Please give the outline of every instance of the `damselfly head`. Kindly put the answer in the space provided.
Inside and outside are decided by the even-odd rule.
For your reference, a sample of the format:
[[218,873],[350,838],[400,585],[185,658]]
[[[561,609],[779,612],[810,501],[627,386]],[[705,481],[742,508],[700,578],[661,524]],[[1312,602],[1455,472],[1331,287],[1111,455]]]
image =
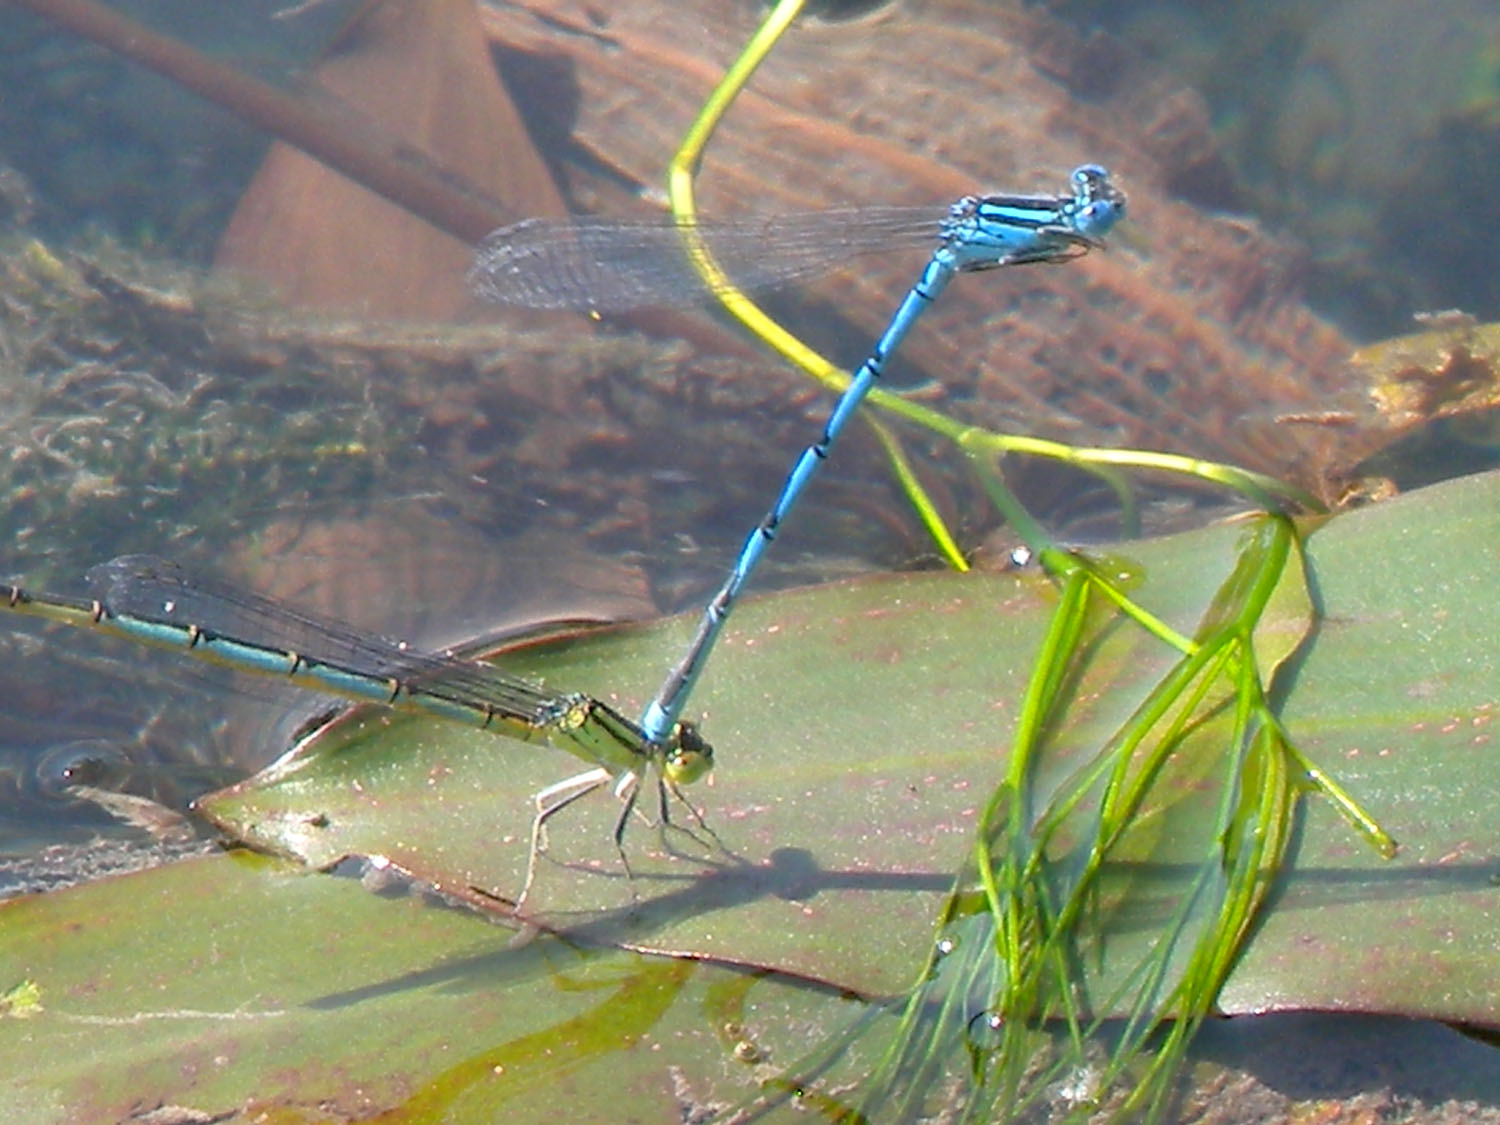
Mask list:
[[1108,171],[1100,165],[1086,164],[1074,170],[1071,177],[1074,193],[1074,224],[1079,233],[1091,239],[1101,239],[1126,213],[1126,196],[1110,180]]
[[681,722],[675,726],[670,746],[665,755],[662,770],[667,780],[674,785],[687,785],[698,781],[713,768],[713,750],[711,745],[703,738],[696,725],[690,722]]

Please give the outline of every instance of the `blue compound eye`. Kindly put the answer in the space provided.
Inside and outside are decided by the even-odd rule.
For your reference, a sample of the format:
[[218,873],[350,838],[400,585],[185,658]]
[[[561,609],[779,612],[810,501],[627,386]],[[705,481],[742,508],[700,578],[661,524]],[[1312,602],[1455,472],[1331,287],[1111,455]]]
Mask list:
[[1105,168],[1096,164],[1086,164],[1080,166],[1072,173],[1071,178],[1075,188],[1082,192],[1086,189],[1090,189],[1089,193],[1100,184],[1108,181],[1108,174]]

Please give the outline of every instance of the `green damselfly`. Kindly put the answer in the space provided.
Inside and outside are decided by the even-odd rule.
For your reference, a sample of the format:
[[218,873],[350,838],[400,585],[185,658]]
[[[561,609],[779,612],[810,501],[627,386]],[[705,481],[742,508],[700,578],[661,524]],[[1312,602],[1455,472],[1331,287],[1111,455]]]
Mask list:
[[667,796],[708,773],[714,754],[692,723],[679,723],[664,741],[649,740],[638,725],[595,697],[579,692],[558,693],[507,673],[490,663],[446,653],[419,652],[409,645],[304,612],[270,598],[192,576],[172,562],[145,555],[129,555],[89,570],[90,597],[35,593],[16,585],[0,584],[0,605],[17,613],[185,652],[210,662],[281,679],[322,692],[430,715],[529,742],[546,742],[588,762],[590,769],[539,791],[525,881],[515,904],[519,909],[532,887],[546,822],[566,806],[609,783],[623,805],[613,836],[624,864],[623,835],[645,778],[655,775],[664,822]]

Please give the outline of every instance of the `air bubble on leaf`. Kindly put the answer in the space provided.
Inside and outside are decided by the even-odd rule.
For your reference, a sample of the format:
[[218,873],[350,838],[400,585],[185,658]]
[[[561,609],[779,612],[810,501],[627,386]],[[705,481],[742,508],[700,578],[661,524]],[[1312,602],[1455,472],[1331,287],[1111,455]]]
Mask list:
[[1004,1027],[1004,1017],[997,1011],[987,1009],[976,1014],[968,1023],[966,1035],[969,1046],[976,1051],[992,1051],[1000,1048]]

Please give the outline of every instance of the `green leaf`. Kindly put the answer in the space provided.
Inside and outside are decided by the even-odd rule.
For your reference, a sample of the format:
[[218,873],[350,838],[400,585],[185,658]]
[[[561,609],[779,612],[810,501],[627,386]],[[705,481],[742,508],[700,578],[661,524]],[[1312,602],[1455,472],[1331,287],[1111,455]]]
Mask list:
[[[554,821],[534,900],[537,921],[600,941],[783,969],[873,995],[903,991],[927,955],[936,915],[969,846],[976,816],[1003,774],[1012,722],[1053,595],[1039,576],[945,574],[878,579],[748,601],[737,614],[696,701],[720,755],[714,782],[691,792],[729,854],[669,832],[670,854],[654,831],[632,824],[626,843],[636,878],[627,882],[609,839],[617,806],[592,798]],[[1284,716],[1293,738],[1387,825],[1403,845],[1395,863],[1381,861],[1322,801],[1307,801],[1290,871],[1220,1001],[1226,1012],[1337,1005],[1494,1021],[1500,1005],[1488,935],[1500,834],[1487,814],[1500,794],[1500,774],[1486,763],[1499,682],[1491,640],[1500,629],[1488,560],[1500,535],[1496,478],[1480,476],[1335,519],[1310,537],[1309,566],[1322,621],[1289,669]],[[556,752],[419,720],[364,711],[284,768],[208,801],[210,813],[248,840],[323,866],[346,854],[377,855],[454,894],[515,895],[528,847],[529,794],[568,771],[570,759]],[[637,709],[692,627],[688,619],[509,654],[506,666]],[[1062,777],[1118,726],[1172,654],[1134,629],[1114,629],[1100,641],[1064,731],[1050,743],[1050,768]],[[1127,547],[1125,565],[1145,576],[1137,598],[1181,632],[1190,632],[1233,564],[1240,531],[1232,526]],[[1196,791],[1187,773],[1164,834],[1132,881],[1161,891],[1133,894],[1126,917],[1143,941],[1165,917],[1176,863],[1194,860],[1218,794]],[[1305,604],[1293,589],[1276,595],[1267,623],[1285,638],[1262,648],[1263,661],[1281,663],[1306,625]]]
[[[0,964],[41,1003],[29,1019],[0,1022],[0,1117],[31,1121],[115,1120],[159,1105],[284,1120],[343,1119],[398,1108],[406,1120],[474,1122],[565,1113],[570,1120],[694,1118],[745,1098],[815,1044],[854,1026],[869,1028],[827,1077],[852,1081],[869,1070],[891,1023],[853,997],[776,974],[744,974],[700,958],[773,965],[870,993],[905,991],[927,954],[936,916],[971,840],[975,815],[1004,771],[1009,729],[1053,593],[1036,578],[931,576],[861,582],[746,604],[699,697],[721,757],[716,784],[694,793],[738,860],[656,858],[657,836],[633,826],[634,902],[607,839],[615,808],[602,797],[553,826],[553,857],[589,867],[544,866],[537,892],[542,917],[569,934],[513,946],[513,932],[418,895],[375,895],[357,882],[242,854],[186,863],[0,905]],[[1420,1013],[1497,1024],[1493,924],[1500,787],[1488,748],[1497,687],[1493,545],[1500,540],[1500,478],[1457,482],[1329,522],[1308,544],[1317,631],[1282,667],[1290,733],[1396,833],[1403,850],[1384,863],[1321,801],[1307,802],[1289,871],[1220,1000],[1227,1012],[1307,1007]],[[524,856],[528,790],[568,769],[561,753],[367,710],[305,752],[307,766],[218,796],[214,814],[323,865],[342,852],[388,856],[451,889],[514,890]],[[1126,869],[1100,976],[1169,917],[1174,854],[1188,854],[1215,797],[1185,783]],[[686,621],[528,650],[512,662],[563,685],[619,690],[618,704],[638,706],[692,624]],[[1117,727],[1171,657],[1133,628],[1106,630],[1055,750],[1079,758]],[[1141,600],[1188,633],[1236,561],[1237,528],[1129,547]],[[1444,1033],[1381,1025],[1377,1041],[1416,1066],[1426,1089],[1439,1062],[1457,1068],[1442,1089],[1494,1101],[1488,1056]],[[1285,1024],[1253,1037],[1230,1049],[1217,1030],[1212,1055],[1251,1060],[1288,1042]],[[1287,638],[1260,653],[1282,655],[1307,619],[1295,590],[1267,616]],[[690,958],[645,958],[596,943],[686,952]],[[1303,1053],[1335,1055],[1319,1023]],[[1356,1036],[1349,1049],[1363,1063],[1377,1045]]]
[[[0,1022],[0,1120],[40,1125],[160,1119],[327,1123],[346,1120],[489,1125],[496,1121],[697,1121],[750,1097],[813,1044],[854,1025],[883,1028],[868,1004],[807,983],[685,960],[585,948],[546,936],[516,946],[509,931],[392,886],[380,895],[351,878],[309,875],[292,865],[241,852],[186,862],[0,904],[0,963],[31,981],[43,1000],[29,1019]],[[1350,1093],[1349,1074],[1375,1073],[1401,1091],[1431,1091],[1430,1097],[1500,1101],[1500,1077],[1491,1050],[1443,1028],[1382,1021],[1359,1026],[1313,1016],[1296,1021],[1234,1021],[1209,1028],[1197,1075],[1207,1098],[1240,1097],[1258,1072],[1274,1085],[1293,1075],[1308,1116],[1329,1112],[1326,1098]],[[878,1037],[857,1044],[826,1077],[844,1082],[869,1071]],[[809,1094],[800,1107],[763,1120],[808,1122],[804,1109],[835,1110],[838,1103]]]
[[[627,880],[610,839],[619,805],[601,796],[551,821],[549,847],[528,907],[533,920],[600,941],[780,968],[872,994],[900,992],[927,952],[935,916],[969,845],[977,816],[1004,767],[1011,723],[1054,592],[1043,577],[926,575],[886,578],[750,600],[735,615],[697,699],[720,761],[712,782],[690,790],[724,849],[632,824],[626,842],[635,880]],[[207,813],[242,840],[322,867],[350,854],[378,856],[451,894],[513,897],[522,883],[532,815],[531,794],[580,766],[560,752],[419,719],[364,710],[267,773],[202,802]],[[506,666],[560,687],[583,688],[633,714],[680,650],[696,621],[689,619],[649,628],[619,630],[507,656]],[[1172,655],[1134,630],[1114,630],[1100,646],[1074,715],[1076,747],[1092,748],[1130,712],[1130,695],[1106,687],[1148,684]],[[1232,560],[1237,531],[1178,545],[1202,576],[1200,605]],[[1178,585],[1179,625],[1193,620],[1192,588]]]
[[0,962],[28,976],[45,1001],[26,1021],[8,1021],[0,1038],[0,1119],[33,1124],[132,1120],[157,1106],[176,1108],[165,1120],[359,1121],[398,1105],[404,1121],[618,1120],[622,1103],[641,1121],[696,1119],[704,1106],[745,1098],[756,1089],[757,1061],[774,1047],[786,1054],[797,1041],[786,1030],[816,1019],[831,1027],[860,1005],[793,982],[754,979],[685,961],[622,953],[592,954],[546,938],[512,948],[512,933],[418,895],[375,895],[354,879],[309,875],[282,862],[244,852],[201,859],[0,905]]

